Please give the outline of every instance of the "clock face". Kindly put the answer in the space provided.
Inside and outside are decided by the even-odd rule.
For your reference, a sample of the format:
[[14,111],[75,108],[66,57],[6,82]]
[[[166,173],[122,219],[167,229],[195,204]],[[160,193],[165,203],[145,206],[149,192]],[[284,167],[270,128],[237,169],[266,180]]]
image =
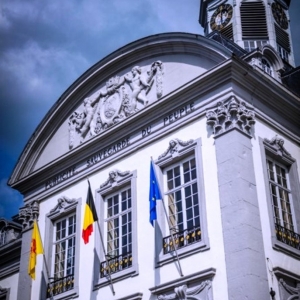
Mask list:
[[225,27],[230,21],[232,17],[233,11],[233,9],[231,5],[229,4],[223,4],[225,5],[220,5],[213,14],[210,21],[210,26],[212,30],[219,30]]
[[276,2],[273,2],[272,5],[272,13],[275,20],[279,26],[283,29],[287,29],[288,27],[288,22],[287,17],[284,10],[280,4]]

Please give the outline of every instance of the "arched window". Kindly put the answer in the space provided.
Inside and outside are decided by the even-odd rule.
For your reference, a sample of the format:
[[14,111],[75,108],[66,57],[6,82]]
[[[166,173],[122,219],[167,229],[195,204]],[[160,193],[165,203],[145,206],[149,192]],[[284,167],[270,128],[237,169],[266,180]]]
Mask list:
[[271,76],[273,76],[273,71],[271,65],[267,59],[263,57],[262,60],[262,68],[264,71],[265,72]]

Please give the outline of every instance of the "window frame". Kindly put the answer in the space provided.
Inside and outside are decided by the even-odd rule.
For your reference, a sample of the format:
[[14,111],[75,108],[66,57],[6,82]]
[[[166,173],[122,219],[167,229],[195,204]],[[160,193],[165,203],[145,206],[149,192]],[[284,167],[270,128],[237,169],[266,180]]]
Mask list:
[[283,165],[288,171],[289,184],[290,192],[290,198],[292,211],[294,230],[295,233],[300,234],[300,191],[299,178],[297,170],[297,164],[296,160],[292,157],[286,154],[286,150],[282,146],[282,150],[271,144],[269,140],[260,138],[260,143],[262,163],[266,190],[266,198],[268,209],[269,218],[271,233],[271,240],[273,249],[277,250],[294,257],[300,259],[300,251],[297,249],[277,239],[276,234],[274,218],[273,207],[269,184],[269,178],[267,166],[267,159],[268,157],[272,159],[280,165]]
[[[167,199],[165,187],[164,171],[177,163],[182,162],[189,157],[195,157],[195,162],[197,174],[197,183],[199,212],[201,235],[201,240],[177,249],[177,253],[180,258],[189,256],[195,253],[205,251],[210,249],[208,234],[207,224],[206,201],[204,187],[203,164],[202,162],[201,139],[196,139],[187,145],[178,148],[175,152],[171,151],[154,161],[156,168],[156,172],[160,185],[161,191],[164,196],[165,206],[167,210]],[[157,220],[155,228],[155,240],[156,248],[155,258],[157,267],[164,265],[163,264],[174,262],[174,256],[173,252],[163,254],[163,238],[170,235],[169,231],[168,224],[163,206],[157,200]]]
[[[278,216],[275,215],[275,207],[274,209],[275,204],[273,199],[271,199],[271,203],[273,210],[273,216],[274,222],[283,227],[289,230],[294,231],[295,227],[295,223],[293,215],[296,215],[293,208],[293,204],[289,179],[289,171],[287,167],[283,164],[277,160],[267,155],[266,157],[267,169],[268,170],[270,169],[269,162],[273,163],[272,164],[272,170],[274,177],[278,177],[277,167],[284,170],[285,174],[286,186],[278,182],[276,179],[272,180],[269,176],[270,172],[268,172],[269,186],[269,190],[271,194],[270,185],[272,185],[275,189],[276,199],[278,211]],[[280,200],[280,191],[285,191],[287,196],[290,207],[290,212],[286,212],[291,215],[291,219],[286,222],[283,220],[285,219],[283,215],[285,211]],[[285,226],[284,223],[288,223],[288,226]],[[270,198],[273,198],[270,194]]]
[[[137,171],[135,170],[123,176],[118,176],[114,182],[103,186],[96,190],[96,203],[101,203],[96,208],[99,220],[100,227],[104,245],[107,247],[106,238],[105,240],[106,235],[104,230],[105,226],[106,213],[105,208],[106,207],[105,202],[108,196],[120,193],[124,188],[129,187],[131,188],[131,200],[132,236],[132,258],[133,256],[132,264],[129,268],[113,273],[110,275],[113,282],[114,282],[138,275],[138,259],[137,236],[137,185],[136,181],[137,175]],[[109,278],[100,276],[100,266],[101,262],[105,261],[105,257],[99,230],[96,230],[95,235],[95,248],[98,258],[95,262],[94,267],[94,287],[97,289],[110,284]]]
[[0,300],[9,300],[10,292],[10,288],[1,288],[1,285],[0,288]]
[[274,72],[273,67],[269,60],[264,56],[263,56],[261,60],[262,69],[264,72],[272,77],[274,77]]
[[[54,273],[54,227],[54,223],[65,218],[74,214],[76,222],[76,231],[75,238],[76,242],[75,246],[74,279],[74,285],[73,289],[54,296],[53,297],[54,300],[65,299],[72,299],[79,296],[79,274],[80,252],[81,230],[81,211],[82,199],[80,198],[72,202],[68,203],[61,209],[55,210],[46,215],[45,247],[45,255],[46,259],[47,259],[50,277],[51,278]],[[47,286],[48,282],[45,282],[44,292],[46,296],[47,290]],[[43,270],[44,274],[47,274],[47,271],[43,265]]]

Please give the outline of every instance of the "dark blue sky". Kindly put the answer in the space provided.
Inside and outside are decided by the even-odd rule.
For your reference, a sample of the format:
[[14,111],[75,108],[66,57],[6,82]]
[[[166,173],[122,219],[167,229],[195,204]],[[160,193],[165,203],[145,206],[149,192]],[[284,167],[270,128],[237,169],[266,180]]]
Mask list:
[[[65,90],[83,73],[98,61],[113,51],[135,40],[150,35],[165,32],[187,32],[203,34],[202,29],[198,23],[200,0],[132,0],[128,1],[120,0],[101,1],[97,0],[84,1],[78,0],[69,1],[23,0],[2,0],[0,4],[0,137],[0,215],[9,218],[18,213],[18,209],[22,204],[22,197],[15,191],[7,186],[7,181],[22,151],[33,132],[47,112]],[[300,65],[300,26],[298,20],[300,13],[300,0],[292,0],[290,14],[296,65]]]

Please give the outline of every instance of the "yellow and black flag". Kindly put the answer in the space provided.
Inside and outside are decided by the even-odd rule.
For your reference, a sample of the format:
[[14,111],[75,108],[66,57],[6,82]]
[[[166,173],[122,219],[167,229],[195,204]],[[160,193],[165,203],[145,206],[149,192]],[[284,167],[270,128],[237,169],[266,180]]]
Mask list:
[[82,235],[85,245],[89,242],[89,237],[93,231],[93,223],[98,220],[98,219],[95,207],[92,193],[89,181],[88,182],[88,188],[86,204],[85,209],[83,224]]

